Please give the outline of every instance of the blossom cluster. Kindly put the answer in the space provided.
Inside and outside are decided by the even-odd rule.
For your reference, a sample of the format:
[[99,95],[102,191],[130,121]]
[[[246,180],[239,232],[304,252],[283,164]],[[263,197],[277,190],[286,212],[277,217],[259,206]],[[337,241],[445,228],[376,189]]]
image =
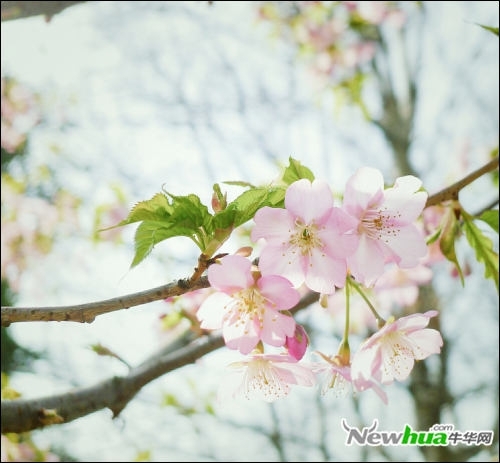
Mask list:
[[305,291],[317,293],[320,297],[331,297],[338,288],[373,288],[388,268],[408,269],[417,268],[428,253],[425,238],[417,223],[427,201],[427,193],[421,189],[422,182],[412,175],[397,178],[393,187],[385,188],[382,174],[374,168],[361,167],[347,182],[341,205],[335,205],[332,189],[325,181],[302,179],[293,182],[285,191],[284,208],[264,206],[256,212],[250,238],[262,247],[258,260],[252,262],[247,256],[236,254],[223,256],[207,268],[211,290],[195,314],[203,330],[221,330],[226,346],[248,357],[231,365],[231,369],[243,374],[243,379],[231,393],[272,401],[288,395],[291,385],[311,386],[323,380],[323,391],[333,388],[339,392],[349,386],[357,393],[371,388],[387,403],[387,397],[381,386],[408,378],[415,362],[440,351],[443,341],[438,331],[427,327],[431,318],[439,314],[435,310],[413,314],[396,319],[392,316],[385,321],[372,306],[379,329],[361,344],[353,356],[350,352],[347,327],[336,356],[317,352],[321,361],[306,363],[303,359],[309,345],[309,338],[304,327],[297,323],[292,313]]
[[397,2],[368,2],[364,1],[320,2],[298,1],[300,2],[264,2],[259,10],[259,19],[273,25],[275,34],[283,37],[296,46],[298,56],[307,61],[310,68],[321,84],[348,85],[361,77],[376,54],[377,47],[381,39],[379,29],[383,25],[396,29],[400,29],[406,20],[406,14]]

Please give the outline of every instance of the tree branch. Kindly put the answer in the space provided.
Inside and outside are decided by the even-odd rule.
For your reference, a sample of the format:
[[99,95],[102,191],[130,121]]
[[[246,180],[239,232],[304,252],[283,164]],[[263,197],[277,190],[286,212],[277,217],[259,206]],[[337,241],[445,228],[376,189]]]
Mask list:
[[427,201],[425,207],[433,206],[449,200],[458,200],[458,194],[462,189],[486,173],[493,171],[499,167],[499,158],[498,156],[480,168],[474,171],[462,179],[450,186],[430,196]]
[[130,370],[127,376],[111,378],[89,387],[69,391],[63,394],[34,399],[1,400],[1,433],[13,432],[18,433],[45,427],[49,425],[66,423],[95,412],[104,408],[109,408],[113,413],[115,419],[143,386],[165,374],[176,369],[195,362],[198,358],[223,346],[224,342],[220,335],[204,335],[186,346],[166,355],[158,357],[156,354],[154,360],[148,359],[140,365]]
[[[92,323],[96,316],[115,311],[186,293],[194,290],[209,287],[207,276],[195,280],[185,279],[162,286],[124,296],[96,302],[76,305],[53,307],[1,307],[1,326],[8,326],[12,323],[34,321],[67,321]],[[456,200],[461,189],[465,187],[483,175],[498,168],[499,164],[499,156],[452,185],[432,195],[428,199],[425,207],[433,206],[449,200]]]
[[169,297],[181,295],[187,292],[208,287],[209,283],[206,276],[195,281],[183,280],[147,290],[107,300],[76,305],[47,307],[1,307],[1,322],[2,326],[8,326],[12,323],[17,322],[42,321],[70,321],[84,323],[89,323],[93,322],[96,316],[122,309],[126,309],[131,307],[148,303],[157,300],[165,299]]
[[[138,366],[131,369],[127,376],[110,378],[89,387],[73,390],[62,394],[35,399],[24,400],[20,399],[12,400],[1,400],[1,433],[11,432],[20,433],[56,424],[63,424],[105,408],[109,408],[113,413],[115,419],[142,387],[165,374],[194,362],[204,355],[224,346],[223,337],[217,334],[200,335],[192,341],[193,331],[187,330],[168,346],[150,356]],[[319,299],[317,293],[308,292],[290,312],[296,313]]]
[[4,21],[19,19],[35,16],[44,15],[47,22],[51,20],[53,16],[63,11],[63,10],[76,4],[87,3],[84,1],[1,1],[1,20]]

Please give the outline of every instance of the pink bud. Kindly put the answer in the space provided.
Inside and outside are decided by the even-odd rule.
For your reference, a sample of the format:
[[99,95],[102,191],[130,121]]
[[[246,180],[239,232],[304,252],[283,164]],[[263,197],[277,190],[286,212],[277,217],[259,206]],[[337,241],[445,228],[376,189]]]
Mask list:
[[286,337],[285,345],[288,350],[288,353],[297,360],[301,360],[305,353],[309,344],[309,339],[307,334],[304,328],[300,325],[296,323],[295,334],[291,337]]

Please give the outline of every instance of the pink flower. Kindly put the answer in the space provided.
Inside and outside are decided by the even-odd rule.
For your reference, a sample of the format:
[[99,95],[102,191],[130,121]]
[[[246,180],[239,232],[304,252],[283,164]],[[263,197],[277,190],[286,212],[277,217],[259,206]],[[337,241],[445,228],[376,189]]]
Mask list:
[[337,397],[345,397],[349,392],[354,390],[359,391],[364,391],[372,388],[386,405],[388,402],[387,395],[376,381],[365,378],[359,374],[354,384],[351,374],[351,365],[349,359],[349,354],[346,355],[341,352],[333,357],[328,357],[320,352],[316,352],[326,361],[326,364],[317,364],[315,368],[315,373],[323,373],[325,376],[321,392],[324,396],[331,389]]
[[324,396],[329,390],[333,390],[337,397],[344,397],[351,389],[351,374],[350,370],[351,368],[349,362],[345,362],[340,355],[330,357],[320,352],[315,352],[321,356],[326,363],[319,363],[316,365],[315,372],[325,375],[321,392]]
[[244,354],[250,353],[260,341],[276,347],[284,346],[287,336],[293,336],[295,331],[295,320],[291,316],[283,314],[279,310],[287,310],[296,305],[300,298],[300,294],[287,279],[277,275],[261,276],[257,273],[253,274],[251,268],[251,263],[247,258],[237,255],[229,255],[224,257],[217,263],[210,266],[208,270],[208,278],[212,287],[219,291],[210,295],[201,305],[197,313],[201,329],[217,329],[222,328],[226,346],[232,349],[237,349]]
[[391,384],[394,380],[403,381],[408,377],[414,365],[415,360],[422,360],[435,353],[439,353],[444,342],[438,330],[426,328],[431,317],[437,316],[438,312],[434,310],[421,314],[414,314],[395,320],[388,321],[382,328],[363,343],[354,357],[352,363],[352,375],[355,385],[361,381],[372,378],[383,384]]
[[420,180],[413,176],[399,177],[396,181],[394,187],[384,190],[384,181],[381,173],[374,168],[362,167],[348,180],[345,191],[343,209],[358,220],[357,232],[359,236],[359,245],[355,253],[347,258],[349,269],[356,280],[370,287],[384,271],[384,265],[388,262],[394,262],[402,268],[410,268],[416,266],[421,258],[426,256],[427,248],[423,234],[414,223],[423,211],[427,197],[427,193],[419,190],[422,184]]
[[285,209],[264,207],[257,211],[254,219],[256,223],[251,235],[254,242],[263,237],[266,241],[259,260],[259,267],[263,275],[277,274],[286,277],[297,287],[304,283],[311,290],[326,294],[334,293],[335,286],[342,287],[345,283],[347,269],[346,264],[346,257],[354,251],[358,239],[352,232],[357,223],[339,208],[333,207],[333,196],[328,184],[319,180],[311,182],[305,178],[290,184],[285,195]]
[[353,386],[357,391],[362,392],[369,389],[373,389],[374,391],[379,397],[387,406],[388,400],[387,395],[378,382],[371,378],[365,378],[364,373],[362,372],[358,372],[357,376],[352,382]]
[[398,308],[412,306],[417,300],[419,292],[419,287],[431,281],[433,272],[430,268],[422,264],[420,264],[410,269],[402,269],[396,266],[389,267],[377,281],[373,287],[377,300],[377,307],[388,313],[396,307]]
[[307,333],[302,325],[296,324],[294,335],[286,338],[285,347],[287,348],[289,355],[298,360],[302,359],[306,351],[309,344],[309,339]]
[[311,367],[299,364],[293,357],[287,355],[273,354],[254,354],[247,359],[232,363],[228,366],[237,373],[238,382],[234,383],[234,376],[226,381],[219,392],[219,397],[223,399],[228,394],[234,398],[241,395],[248,399],[262,399],[269,402],[285,397],[290,393],[290,385],[311,386],[315,384],[315,377]]

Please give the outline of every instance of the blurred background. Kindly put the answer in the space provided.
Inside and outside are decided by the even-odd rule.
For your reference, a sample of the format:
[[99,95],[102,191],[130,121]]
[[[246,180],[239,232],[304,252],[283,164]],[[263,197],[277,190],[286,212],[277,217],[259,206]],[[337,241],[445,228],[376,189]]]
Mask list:
[[[88,2],[2,2],[2,305],[39,306],[86,303],[152,288],[191,275],[199,252],[190,240],[177,238],[159,243],[149,258],[132,270],[134,225],[101,233],[97,231],[122,220],[133,205],[163,190],[176,195],[195,193],[209,206],[214,182],[245,181],[257,185],[270,183],[293,156],[341,195],[348,177],[361,165],[380,168],[388,185],[404,173],[418,175],[431,195],[489,161],[498,149],[498,37],[480,25],[498,28],[498,2],[164,2],[92,1]],[[443,353],[418,364],[408,381],[388,386],[389,405],[385,406],[371,391],[355,396],[322,395],[318,389],[297,389],[286,399],[272,404],[241,401],[222,403],[215,400],[221,376],[233,353],[220,349],[145,386],[114,421],[108,409],[71,422],[21,435],[2,436],[2,461],[498,461],[498,292],[466,242],[459,241],[456,252],[466,279],[463,286],[452,263],[437,254],[426,263],[432,274],[420,273],[395,292],[378,292],[378,305],[397,315],[437,308],[445,346]],[[160,301],[98,317],[92,324],[41,322],[14,324],[2,330],[2,394],[31,398],[60,393],[128,372],[126,365],[113,357],[97,356],[91,346],[101,344],[134,366],[170,341],[165,315],[173,311],[171,303]],[[402,431],[406,423],[423,432],[436,423],[450,423],[459,431],[495,431],[492,446],[406,447],[347,447],[341,419],[360,428],[379,420],[379,430]],[[327,311],[315,304],[298,315],[311,332],[312,349],[335,352],[344,326],[333,299]],[[472,215],[498,203],[498,179],[488,174],[461,191],[460,201]],[[244,227],[221,250],[230,253],[249,241]],[[485,231],[498,249],[498,235],[486,227]],[[224,186],[232,197],[242,189]]]

